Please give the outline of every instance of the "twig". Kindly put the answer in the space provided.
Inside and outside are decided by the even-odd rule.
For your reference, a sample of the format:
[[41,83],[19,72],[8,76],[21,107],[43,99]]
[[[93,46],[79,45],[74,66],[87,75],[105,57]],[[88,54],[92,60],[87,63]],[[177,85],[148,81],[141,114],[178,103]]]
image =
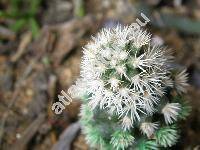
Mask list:
[[11,57],[11,61],[13,62],[17,62],[17,61],[24,53],[28,45],[31,41],[32,37],[32,33],[30,32],[25,33],[22,37],[22,39],[20,43],[17,51],[16,54]]
[[77,134],[80,130],[80,124],[81,123],[77,122],[75,123],[74,123],[67,128],[62,134],[60,137],[58,142],[53,146],[52,150],[71,150],[71,144],[77,135]]

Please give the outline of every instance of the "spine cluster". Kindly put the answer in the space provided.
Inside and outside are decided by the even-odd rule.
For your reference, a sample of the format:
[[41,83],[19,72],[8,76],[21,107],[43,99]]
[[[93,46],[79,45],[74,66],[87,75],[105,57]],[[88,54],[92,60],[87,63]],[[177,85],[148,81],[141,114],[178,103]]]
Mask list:
[[185,70],[178,71],[170,67],[173,59],[169,50],[163,47],[151,45],[150,40],[151,35],[147,32],[140,29],[136,29],[131,26],[123,26],[119,25],[111,29],[103,29],[97,36],[93,37],[91,42],[84,47],[82,59],[80,77],[70,89],[70,93],[75,97],[79,97],[83,99],[83,103],[80,114],[83,127],[83,131],[86,135],[86,139],[90,146],[102,149],[139,149],[143,150],[150,149],[159,149],[159,147],[167,147],[175,144],[179,136],[177,123],[179,119],[184,119],[189,113],[190,108],[183,100],[182,93],[186,91],[185,88],[187,85],[187,75]]

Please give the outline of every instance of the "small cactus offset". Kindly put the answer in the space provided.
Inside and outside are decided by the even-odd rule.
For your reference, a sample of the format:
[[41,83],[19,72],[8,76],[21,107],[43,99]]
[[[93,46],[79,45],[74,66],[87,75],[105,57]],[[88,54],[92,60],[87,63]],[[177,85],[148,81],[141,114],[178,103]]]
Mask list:
[[137,29],[132,26],[123,26],[119,25],[111,29],[103,29],[96,37],[92,37],[92,41],[84,47],[81,68],[80,77],[76,82],[69,90],[73,97],[80,97],[83,101],[80,114],[83,132],[90,147],[105,150],[122,150],[126,149],[143,150],[155,150],[170,147],[178,141],[180,132],[178,129],[178,124],[179,120],[184,119],[189,115],[190,108],[184,100],[182,94],[186,92],[185,88],[187,85],[187,75],[185,70],[182,71],[172,68],[170,64],[173,60],[170,51],[160,46],[151,45],[150,40],[151,34],[141,29]]

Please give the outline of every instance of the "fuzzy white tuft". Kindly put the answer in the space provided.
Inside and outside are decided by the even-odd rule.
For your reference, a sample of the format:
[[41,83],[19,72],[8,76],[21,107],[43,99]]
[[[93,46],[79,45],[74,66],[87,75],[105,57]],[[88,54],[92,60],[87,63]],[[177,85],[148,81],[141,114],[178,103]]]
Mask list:
[[122,126],[124,130],[128,130],[132,127],[132,123],[133,124],[131,119],[129,117],[125,116],[122,120]]
[[147,135],[148,139],[149,138],[153,135],[155,131],[158,127],[158,123],[143,122],[142,124],[141,122],[140,129],[142,133]]
[[188,85],[187,81],[188,79],[188,73],[187,75],[186,70],[184,70],[180,72],[175,75],[174,84],[175,87],[179,93],[183,93],[181,92],[185,93],[186,92],[186,88]]
[[162,111],[161,111],[164,116],[165,120],[166,123],[169,124],[173,123],[174,120],[177,120],[177,118],[179,111],[181,108],[180,104],[178,103],[167,103],[162,109]]

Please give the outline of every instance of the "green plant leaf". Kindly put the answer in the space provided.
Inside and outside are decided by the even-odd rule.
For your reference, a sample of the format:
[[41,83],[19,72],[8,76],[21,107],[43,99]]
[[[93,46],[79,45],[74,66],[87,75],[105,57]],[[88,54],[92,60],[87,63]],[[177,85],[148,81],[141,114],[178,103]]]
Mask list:
[[74,8],[75,6],[74,11],[75,16],[80,17],[86,16],[85,15],[84,1],[82,0],[74,0],[74,6],[75,4]]
[[29,20],[30,28],[31,31],[34,39],[35,38],[38,36],[40,27],[39,26],[36,20],[32,18]]
[[10,29],[16,32],[19,32],[26,24],[26,20],[24,19],[20,19],[18,20],[13,24],[10,26]]
[[30,0],[29,3],[30,4],[29,13],[31,16],[35,16],[37,13],[39,9],[40,5],[42,1],[43,0]]

